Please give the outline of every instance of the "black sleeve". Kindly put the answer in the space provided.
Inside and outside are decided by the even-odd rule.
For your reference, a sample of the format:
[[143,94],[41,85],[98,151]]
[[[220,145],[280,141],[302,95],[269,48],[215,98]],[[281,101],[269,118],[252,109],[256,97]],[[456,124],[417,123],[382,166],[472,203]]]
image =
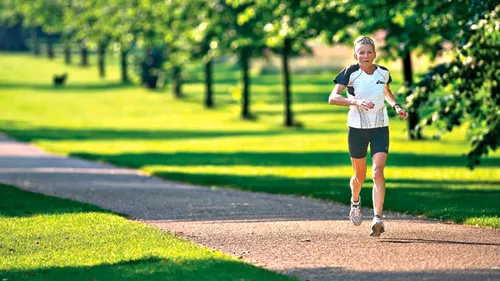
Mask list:
[[[386,71],[387,71],[388,75],[387,81],[386,84],[388,84],[392,82],[392,78],[389,71],[386,67],[379,65],[380,68]],[[385,77],[384,78],[385,80]]]
[[349,70],[348,72],[349,66],[348,68],[344,68],[334,79],[333,82],[337,84],[340,84],[346,86],[348,85],[349,81],[350,74],[351,74]]

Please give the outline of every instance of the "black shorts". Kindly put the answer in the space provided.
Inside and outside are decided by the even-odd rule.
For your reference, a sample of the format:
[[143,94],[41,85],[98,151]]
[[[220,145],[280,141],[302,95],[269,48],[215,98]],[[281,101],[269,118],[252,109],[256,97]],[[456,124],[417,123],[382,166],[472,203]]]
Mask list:
[[383,152],[388,153],[389,143],[389,127],[384,127],[368,129],[361,129],[349,127],[348,130],[348,143],[350,156],[357,159],[366,157],[368,144],[370,143],[370,148],[371,156],[378,152]]

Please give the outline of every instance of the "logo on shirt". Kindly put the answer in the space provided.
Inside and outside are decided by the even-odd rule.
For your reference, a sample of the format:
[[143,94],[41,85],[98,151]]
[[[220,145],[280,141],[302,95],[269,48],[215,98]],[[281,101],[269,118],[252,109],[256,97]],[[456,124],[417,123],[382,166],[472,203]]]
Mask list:
[[379,80],[375,83],[378,84],[385,84],[385,81],[381,80]]

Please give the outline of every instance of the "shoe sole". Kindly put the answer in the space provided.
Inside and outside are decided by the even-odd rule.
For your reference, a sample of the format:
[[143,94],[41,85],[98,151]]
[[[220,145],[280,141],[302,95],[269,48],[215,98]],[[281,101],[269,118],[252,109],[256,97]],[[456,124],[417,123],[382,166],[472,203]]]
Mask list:
[[358,222],[356,222],[351,219],[351,222],[356,226],[360,226],[362,224],[362,220]]
[[377,223],[372,226],[370,236],[373,237],[380,237],[381,234],[385,232],[385,231],[384,227],[382,223]]
[[358,226],[362,224],[363,218],[362,213],[359,221],[360,222],[357,222],[354,220],[353,219],[351,216],[351,214],[349,217],[352,223],[356,226]]

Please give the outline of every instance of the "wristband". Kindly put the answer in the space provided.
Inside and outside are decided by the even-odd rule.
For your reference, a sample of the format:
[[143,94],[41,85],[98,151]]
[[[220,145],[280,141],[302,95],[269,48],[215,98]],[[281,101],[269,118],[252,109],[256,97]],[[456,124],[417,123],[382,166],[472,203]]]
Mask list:
[[395,110],[397,110],[396,107],[402,108],[401,107],[398,103],[396,103],[391,107]]

